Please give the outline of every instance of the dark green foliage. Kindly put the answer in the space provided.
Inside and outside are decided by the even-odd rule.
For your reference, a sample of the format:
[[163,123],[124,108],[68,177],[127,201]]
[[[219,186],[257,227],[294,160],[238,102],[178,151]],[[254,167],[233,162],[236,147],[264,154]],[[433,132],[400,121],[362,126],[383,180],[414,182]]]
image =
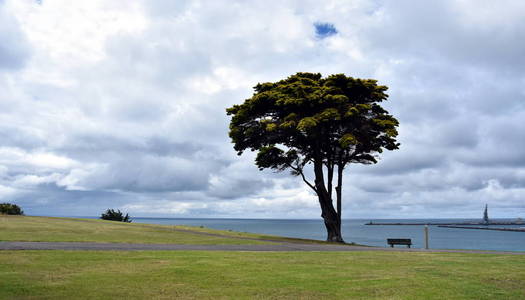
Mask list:
[[[247,149],[259,151],[257,165],[262,168],[282,169],[293,163],[299,153],[309,159],[314,151],[318,151],[328,159],[336,157],[349,162],[368,163],[377,163],[373,154],[382,152],[382,148],[390,150],[397,149],[399,145],[396,141],[398,121],[377,103],[387,99],[386,86],[377,85],[376,80],[355,79],[342,74],[332,75],[323,79],[320,74],[299,73],[279,82],[258,84],[255,88],[255,94],[241,105],[235,105],[227,110],[228,115],[232,115],[230,133],[235,149],[240,154]],[[267,148],[277,147],[281,145],[282,151],[279,155]]]
[[[298,73],[280,81],[257,84],[254,88],[255,94],[241,104],[227,109],[227,114],[232,116],[229,135],[239,156],[247,149],[257,151],[256,164],[260,169],[270,168],[279,171],[290,169],[293,175],[301,175],[303,180],[314,190],[319,197],[327,229],[334,220],[334,213],[338,215],[339,223],[341,215],[340,209],[342,176],[344,167],[349,163],[373,164],[377,162],[378,156],[384,149],[391,150],[398,149],[399,143],[396,142],[398,121],[377,103],[387,100],[386,86],[378,85],[376,80],[368,79],[357,79],[340,74],[332,75],[324,78],[318,73]],[[338,183],[336,190],[339,210],[335,213],[332,203],[332,182],[336,168]],[[314,168],[315,182],[311,183],[305,178],[304,167],[311,164]]]
[[22,209],[17,205],[15,204],[5,203],[1,203],[0,206],[0,214],[13,215],[23,215],[24,213]]
[[112,209],[107,209],[106,212],[101,215],[101,219],[105,220],[118,221],[131,223],[132,221],[127,212],[125,216],[123,216],[123,213],[119,210],[116,211]]

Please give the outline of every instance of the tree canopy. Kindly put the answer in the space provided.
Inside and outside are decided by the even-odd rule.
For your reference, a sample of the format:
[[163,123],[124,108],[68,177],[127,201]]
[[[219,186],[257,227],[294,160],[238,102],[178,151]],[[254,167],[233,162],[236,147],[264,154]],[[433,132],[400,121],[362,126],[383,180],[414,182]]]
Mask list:
[[107,209],[105,213],[102,213],[100,219],[107,220],[115,221],[119,221],[124,222],[131,223],[132,221],[129,215],[126,213],[125,217],[122,212],[119,210],[116,211],[112,209]]
[[[324,79],[320,73],[298,73],[280,81],[256,84],[253,96],[240,104],[227,109],[227,114],[232,116],[229,135],[239,156],[247,149],[257,151],[256,164],[261,170],[267,168],[281,171],[289,169],[293,175],[301,176],[303,180],[318,196],[330,241],[343,241],[340,230],[342,174],[345,166],[350,163],[372,164],[377,162],[378,154],[385,150],[397,150],[400,144],[396,142],[398,121],[378,104],[387,99],[386,86],[378,85],[375,79],[357,79],[341,74],[330,75]],[[332,204],[332,182],[337,168],[337,191],[337,213]],[[305,176],[305,166],[313,165],[315,179],[312,183]]]
[[24,213],[23,211],[18,205],[9,203],[0,203],[0,214],[13,215],[23,215]]

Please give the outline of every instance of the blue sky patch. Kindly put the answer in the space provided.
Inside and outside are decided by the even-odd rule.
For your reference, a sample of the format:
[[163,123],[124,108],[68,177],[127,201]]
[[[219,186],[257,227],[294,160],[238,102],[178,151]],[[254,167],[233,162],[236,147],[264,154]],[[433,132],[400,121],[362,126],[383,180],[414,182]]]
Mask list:
[[318,22],[314,24],[314,25],[316,32],[316,36],[321,39],[324,38],[337,34],[338,32],[334,25],[330,23],[322,23]]

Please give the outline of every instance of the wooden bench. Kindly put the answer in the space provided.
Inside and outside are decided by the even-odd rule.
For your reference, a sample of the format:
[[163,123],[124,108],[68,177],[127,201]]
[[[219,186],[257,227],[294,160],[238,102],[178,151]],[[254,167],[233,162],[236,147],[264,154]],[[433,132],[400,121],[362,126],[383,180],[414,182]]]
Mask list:
[[411,239],[387,239],[387,243],[393,248],[395,244],[400,245],[407,245],[409,249],[412,244],[411,241]]

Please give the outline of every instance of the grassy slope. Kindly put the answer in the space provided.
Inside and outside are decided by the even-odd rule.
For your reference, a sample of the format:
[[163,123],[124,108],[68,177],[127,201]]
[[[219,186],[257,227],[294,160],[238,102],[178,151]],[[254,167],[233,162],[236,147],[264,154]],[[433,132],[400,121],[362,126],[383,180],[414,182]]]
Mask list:
[[[327,242],[321,241],[248,233],[178,225],[177,226],[114,222],[95,219],[67,218],[23,216],[14,216],[0,215],[0,241],[35,241],[58,242],[107,242],[130,243],[163,243],[186,244],[269,244],[268,240],[281,242],[325,244]],[[174,230],[176,229],[221,235],[221,237],[207,236]],[[259,239],[261,241],[237,239],[237,238]]]
[[[0,251],[0,299],[24,299],[89,298],[93,299],[120,298],[140,299],[145,298],[238,298],[329,299],[340,298],[363,299],[525,299],[525,256],[482,254],[373,252],[227,252],[183,251],[164,252],[146,251],[123,252],[87,251]],[[0,240],[129,242],[140,243],[183,243],[198,244],[261,243],[257,241],[210,236],[174,231],[172,226],[121,223],[97,220],[57,218],[0,216]],[[218,233],[231,236],[256,237],[268,237],[260,235],[190,228],[198,231]]]
[[301,253],[281,252],[226,252],[184,251],[164,252],[142,251],[135,252],[75,251],[3,251],[0,256],[0,299],[58,298],[127,299],[153,298],[157,299],[188,298],[251,299],[255,298],[292,299],[525,299],[525,257],[480,254],[372,252],[352,252],[348,253],[308,252]]
[[[199,229],[200,231],[221,234],[227,237],[209,236],[187,232],[174,231],[174,226],[126,223],[93,219],[60,218],[46,217],[10,216],[0,215],[0,241],[40,241],[63,242],[67,241],[76,242],[107,242],[130,243],[164,243],[187,244],[259,244],[268,242],[237,239],[233,237],[244,237],[242,233],[204,229]],[[179,227],[183,229],[188,229],[188,227]]]

